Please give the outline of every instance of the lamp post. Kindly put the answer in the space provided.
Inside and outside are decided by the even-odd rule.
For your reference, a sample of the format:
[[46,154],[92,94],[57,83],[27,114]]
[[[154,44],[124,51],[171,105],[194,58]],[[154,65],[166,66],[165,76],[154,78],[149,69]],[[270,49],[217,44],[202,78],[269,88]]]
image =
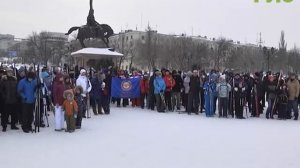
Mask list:
[[267,47],[263,47],[263,52],[264,54],[267,58],[267,68],[269,72],[270,70],[270,56],[273,56],[275,52],[275,48],[273,47],[272,46],[269,50]]

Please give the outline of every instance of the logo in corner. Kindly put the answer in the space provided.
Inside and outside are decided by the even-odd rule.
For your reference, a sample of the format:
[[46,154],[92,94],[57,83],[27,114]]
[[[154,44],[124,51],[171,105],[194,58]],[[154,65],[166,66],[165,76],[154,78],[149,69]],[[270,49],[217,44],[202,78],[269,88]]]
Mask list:
[[254,0],[255,3],[260,3],[261,1],[265,1],[267,3],[273,3],[271,2],[281,3],[282,1],[286,3],[290,3],[294,1],[292,0]]
[[131,81],[123,81],[121,84],[121,86],[122,90],[127,91],[131,90],[132,86],[132,85]]

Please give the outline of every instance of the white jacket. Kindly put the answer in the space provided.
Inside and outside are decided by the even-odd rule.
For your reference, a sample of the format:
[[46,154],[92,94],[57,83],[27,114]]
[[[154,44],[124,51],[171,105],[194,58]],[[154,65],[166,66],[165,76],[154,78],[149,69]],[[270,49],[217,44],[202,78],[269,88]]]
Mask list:
[[82,76],[80,75],[76,81],[76,86],[81,86],[83,89],[83,93],[81,95],[84,97],[88,96],[86,94],[90,92],[92,88],[92,86],[89,80],[86,76]]

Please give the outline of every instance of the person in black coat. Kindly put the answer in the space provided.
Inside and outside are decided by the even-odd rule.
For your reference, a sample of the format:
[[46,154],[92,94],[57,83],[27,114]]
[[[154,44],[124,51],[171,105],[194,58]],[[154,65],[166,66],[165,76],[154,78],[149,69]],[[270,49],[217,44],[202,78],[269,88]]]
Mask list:
[[155,101],[154,86],[154,80],[156,77],[156,72],[158,72],[158,70],[154,70],[154,72],[152,76],[150,77],[149,86],[149,100],[148,109],[154,110],[155,106]]
[[13,130],[17,130],[20,128],[16,127],[16,124],[18,120],[18,116],[16,111],[17,95],[17,78],[14,76],[13,75],[14,73],[12,69],[8,68],[7,71],[7,75],[2,76],[1,81],[1,89],[2,97],[4,105],[4,110],[2,111],[1,120],[1,124],[3,128],[2,132],[6,132],[8,121],[9,116],[11,116],[11,129]]
[[238,74],[236,74],[234,78],[235,78],[234,83],[234,99],[235,111],[235,115],[237,119],[246,119],[243,116],[243,112],[245,97],[246,86],[244,82],[242,77]]
[[248,107],[250,113],[252,113],[252,97],[251,93],[254,85],[254,79],[250,77],[250,75],[249,74],[245,74],[244,77],[244,81],[246,88],[245,92],[246,100]]
[[98,72],[100,73],[95,74],[91,81],[92,89],[90,93],[92,109],[93,109],[93,113],[96,115],[100,114],[100,115],[104,113],[102,113],[101,98],[101,90],[102,90],[101,86],[103,82],[104,76],[103,78],[103,73],[102,73]]
[[190,113],[193,112],[197,114],[199,114],[199,105],[200,101],[199,97],[200,89],[200,79],[198,75],[198,71],[194,69],[193,74],[190,78],[190,89],[188,95],[188,111],[187,109],[188,114],[192,114]]
[[180,110],[181,104],[181,92],[183,88],[183,80],[180,75],[175,69],[172,73],[173,78],[175,81],[175,85],[172,90],[172,97],[173,107],[176,106],[177,110]]

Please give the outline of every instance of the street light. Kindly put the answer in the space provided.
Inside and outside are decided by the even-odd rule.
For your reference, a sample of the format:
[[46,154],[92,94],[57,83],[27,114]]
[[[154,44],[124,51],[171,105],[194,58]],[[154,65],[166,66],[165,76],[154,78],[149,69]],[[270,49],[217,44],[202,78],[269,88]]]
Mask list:
[[273,56],[275,52],[275,48],[273,47],[272,46],[269,50],[267,47],[263,47],[263,52],[266,57],[267,55],[267,63],[268,71],[270,71],[270,56]]

